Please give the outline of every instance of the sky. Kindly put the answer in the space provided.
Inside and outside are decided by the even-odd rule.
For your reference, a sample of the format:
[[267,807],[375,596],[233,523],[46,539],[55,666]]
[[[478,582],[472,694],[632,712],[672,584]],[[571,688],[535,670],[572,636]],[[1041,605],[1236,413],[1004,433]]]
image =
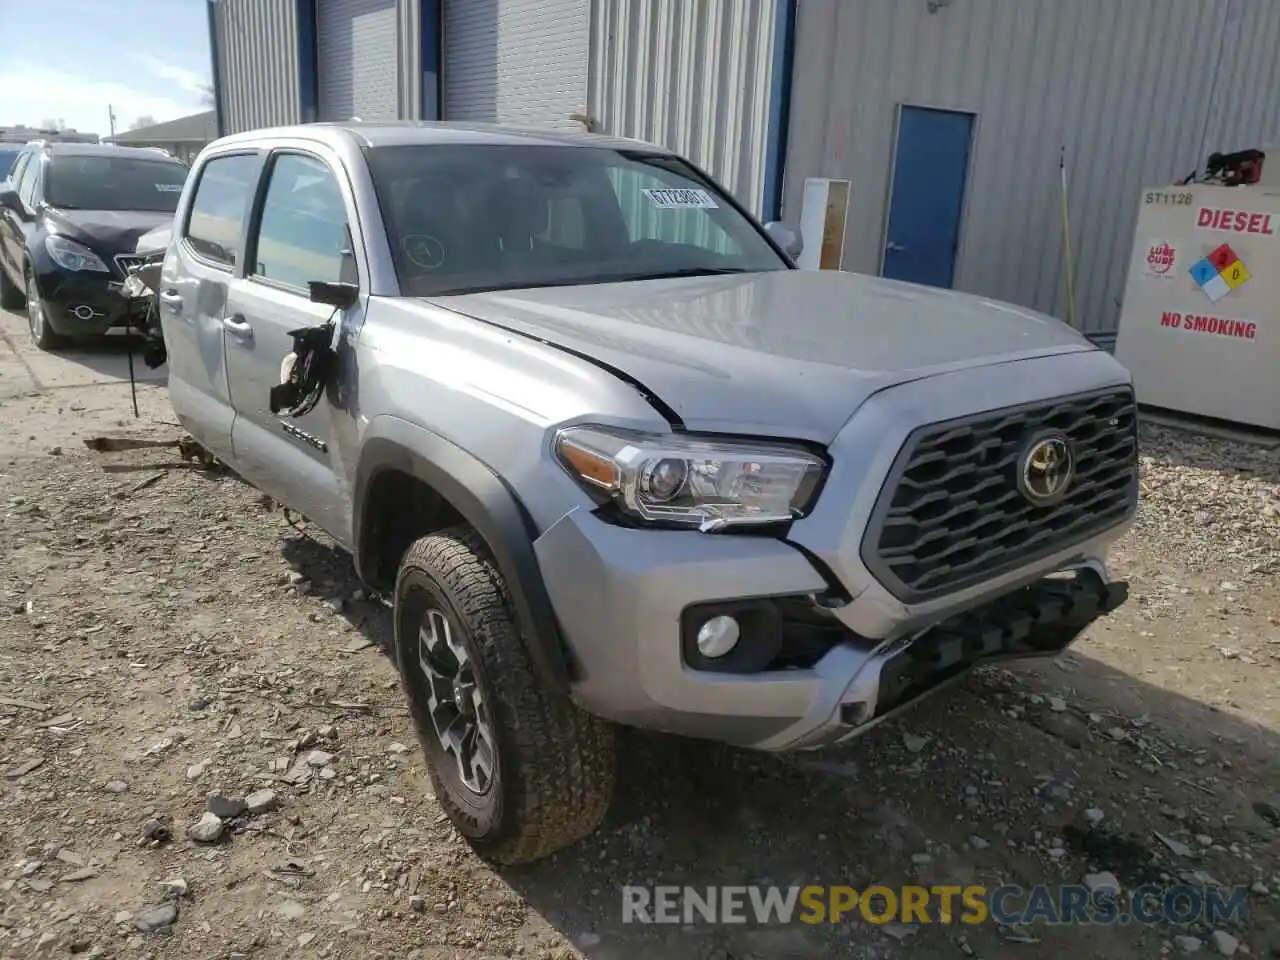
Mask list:
[[0,0],[0,28],[7,40],[0,52],[0,127],[21,124],[37,126],[48,120],[61,120],[68,127],[105,136],[111,133],[108,109],[114,107],[117,132],[122,132],[144,116],[159,122],[210,109],[202,89],[211,79],[206,0],[26,0]]

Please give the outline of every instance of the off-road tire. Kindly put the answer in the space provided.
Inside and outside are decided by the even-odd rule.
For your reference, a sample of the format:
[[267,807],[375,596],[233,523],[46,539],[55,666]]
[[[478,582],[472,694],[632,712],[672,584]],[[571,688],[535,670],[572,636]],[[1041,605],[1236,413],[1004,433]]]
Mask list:
[[25,306],[25,296],[21,286],[12,282],[2,266],[0,269],[0,308],[14,310],[20,309]]
[[[617,748],[615,727],[578,709],[566,696],[552,692],[541,684],[517,629],[507,588],[483,540],[469,527],[454,527],[417,540],[402,559],[394,596],[395,648],[400,675],[439,803],[456,827],[482,856],[503,865],[537,861],[591,834],[603,819],[613,794]],[[497,750],[496,776],[483,797],[463,785],[454,760],[443,750],[426,705],[428,684],[418,663],[419,630],[427,608],[440,609],[459,627],[481,692],[487,704]]]

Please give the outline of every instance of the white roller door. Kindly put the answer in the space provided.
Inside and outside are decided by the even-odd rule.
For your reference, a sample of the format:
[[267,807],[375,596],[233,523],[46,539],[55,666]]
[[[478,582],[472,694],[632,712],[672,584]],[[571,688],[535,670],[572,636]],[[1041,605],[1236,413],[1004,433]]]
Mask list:
[[397,17],[396,0],[319,0],[317,7],[318,112],[320,120],[342,120],[358,117],[363,120],[397,119],[399,112]]
[[589,38],[589,0],[444,0],[443,58],[444,119],[580,126],[569,119],[570,114],[586,112]]

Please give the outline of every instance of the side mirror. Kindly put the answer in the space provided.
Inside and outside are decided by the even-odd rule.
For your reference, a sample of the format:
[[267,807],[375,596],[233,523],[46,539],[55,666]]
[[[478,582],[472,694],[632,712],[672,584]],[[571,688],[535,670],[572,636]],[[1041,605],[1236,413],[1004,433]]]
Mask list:
[[19,213],[25,212],[16,190],[12,188],[8,181],[0,182],[0,207],[6,208]]
[[312,302],[329,305],[341,309],[346,309],[354,305],[358,299],[359,289],[357,285],[351,283],[312,281],[309,284],[309,297]]
[[803,240],[799,230],[791,228],[781,221],[771,221],[765,225],[766,231],[778,246],[782,248],[792,260],[799,257],[803,250]]

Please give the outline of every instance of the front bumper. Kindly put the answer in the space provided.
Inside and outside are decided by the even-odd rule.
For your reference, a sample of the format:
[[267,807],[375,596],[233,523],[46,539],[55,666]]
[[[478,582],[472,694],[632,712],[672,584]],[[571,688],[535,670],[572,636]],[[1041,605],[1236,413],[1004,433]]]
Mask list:
[[120,291],[121,280],[108,273],[80,271],[70,273],[51,264],[37,275],[36,281],[44,307],[46,320],[57,334],[72,337],[92,336],[105,333],[114,328],[130,326],[145,315],[146,301],[128,298]]
[[[830,447],[833,466],[813,515],[793,525],[788,539],[621,528],[582,509],[572,510],[543,533],[534,548],[575,666],[574,699],[587,711],[629,725],[774,751],[816,748],[848,739],[983,662],[1057,655],[1090,624],[1125,600],[1128,587],[1109,578],[1105,560],[1111,544],[1126,531],[1132,518],[1028,564],[949,594],[908,605],[895,597],[867,570],[860,556],[861,539],[877,496],[906,437],[917,425],[951,416],[1042,400],[1046,381],[1064,395],[1118,385],[1116,366],[1105,354],[1083,353],[953,372],[888,390],[867,402]],[[784,649],[741,673],[723,672],[689,654],[689,611],[754,603],[781,625]]]
[[[1091,622],[1125,601],[1128,585],[1111,581],[1099,557],[1067,564],[1056,574],[1004,592],[931,625],[877,639],[856,634],[842,622],[841,610],[823,606],[829,586],[802,553],[784,542],[756,538],[696,537],[681,533],[594,528],[607,524],[577,510],[556,523],[535,545],[562,628],[571,641],[576,667],[575,699],[585,710],[623,724],[772,751],[818,748],[849,739],[978,665],[1013,658],[1052,657],[1068,647]],[[685,610],[705,604],[711,596],[725,607],[776,604],[782,611],[786,650],[762,671],[736,674],[693,668],[682,649],[680,621]]]

